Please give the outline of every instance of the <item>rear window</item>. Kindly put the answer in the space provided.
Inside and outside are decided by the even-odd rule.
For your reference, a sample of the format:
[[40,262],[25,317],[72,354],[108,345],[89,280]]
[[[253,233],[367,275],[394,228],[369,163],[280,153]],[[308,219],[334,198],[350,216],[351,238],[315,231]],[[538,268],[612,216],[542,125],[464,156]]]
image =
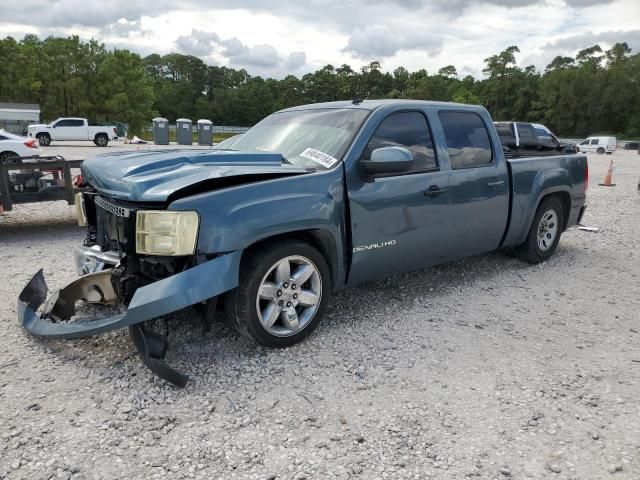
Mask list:
[[439,116],[445,136],[452,169],[480,167],[491,164],[493,158],[491,144],[486,126],[479,115],[469,112],[440,111]]
[[502,138],[509,139],[514,137],[513,132],[512,125],[509,123],[498,123],[496,124],[495,124],[498,135]]

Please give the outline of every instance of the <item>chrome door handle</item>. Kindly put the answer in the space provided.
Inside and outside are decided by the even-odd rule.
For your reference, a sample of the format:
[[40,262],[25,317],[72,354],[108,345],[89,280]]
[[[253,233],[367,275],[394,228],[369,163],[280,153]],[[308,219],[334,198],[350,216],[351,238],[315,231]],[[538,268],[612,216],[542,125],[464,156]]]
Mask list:
[[496,188],[505,184],[505,181],[503,180],[501,180],[499,181],[488,182],[487,185],[487,186],[491,188]]
[[437,185],[431,185],[424,193],[425,196],[434,197],[438,196],[447,192],[449,188],[441,188]]

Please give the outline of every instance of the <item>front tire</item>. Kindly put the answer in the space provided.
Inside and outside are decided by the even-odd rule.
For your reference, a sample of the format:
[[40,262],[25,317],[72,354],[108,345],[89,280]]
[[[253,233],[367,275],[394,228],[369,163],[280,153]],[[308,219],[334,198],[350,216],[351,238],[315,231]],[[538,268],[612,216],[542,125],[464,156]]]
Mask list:
[[241,262],[239,286],[227,294],[225,302],[228,317],[233,327],[240,333],[263,345],[271,347],[286,347],[302,341],[317,327],[321,320],[332,292],[330,272],[325,259],[317,250],[305,242],[297,240],[289,240],[277,243],[268,244],[249,254]]
[[529,233],[525,242],[516,248],[516,252],[520,259],[535,264],[540,263],[551,257],[555,251],[561,236],[562,230],[564,223],[564,210],[560,201],[554,197],[544,199],[539,206],[534,217]]

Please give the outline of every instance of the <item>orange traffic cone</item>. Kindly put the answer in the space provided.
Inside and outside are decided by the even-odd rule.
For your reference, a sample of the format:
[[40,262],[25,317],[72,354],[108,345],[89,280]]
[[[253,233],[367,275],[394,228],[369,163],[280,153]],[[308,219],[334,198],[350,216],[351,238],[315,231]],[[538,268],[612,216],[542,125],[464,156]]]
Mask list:
[[613,164],[613,160],[610,160],[608,170],[602,183],[599,183],[600,187],[601,186],[611,187],[617,185],[614,183],[612,183]]

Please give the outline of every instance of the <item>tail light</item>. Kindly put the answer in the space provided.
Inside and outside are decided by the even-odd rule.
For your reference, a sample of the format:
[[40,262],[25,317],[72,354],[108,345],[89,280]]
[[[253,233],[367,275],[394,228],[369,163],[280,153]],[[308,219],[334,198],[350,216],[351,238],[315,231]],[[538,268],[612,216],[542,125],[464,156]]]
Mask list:
[[24,142],[24,145],[29,148],[38,148],[37,140],[33,139],[31,139]]
[[114,135],[117,134],[117,130],[114,126],[113,131]]
[[589,172],[588,161],[586,161],[585,166],[585,178],[584,189],[585,195],[588,188],[589,180]]

